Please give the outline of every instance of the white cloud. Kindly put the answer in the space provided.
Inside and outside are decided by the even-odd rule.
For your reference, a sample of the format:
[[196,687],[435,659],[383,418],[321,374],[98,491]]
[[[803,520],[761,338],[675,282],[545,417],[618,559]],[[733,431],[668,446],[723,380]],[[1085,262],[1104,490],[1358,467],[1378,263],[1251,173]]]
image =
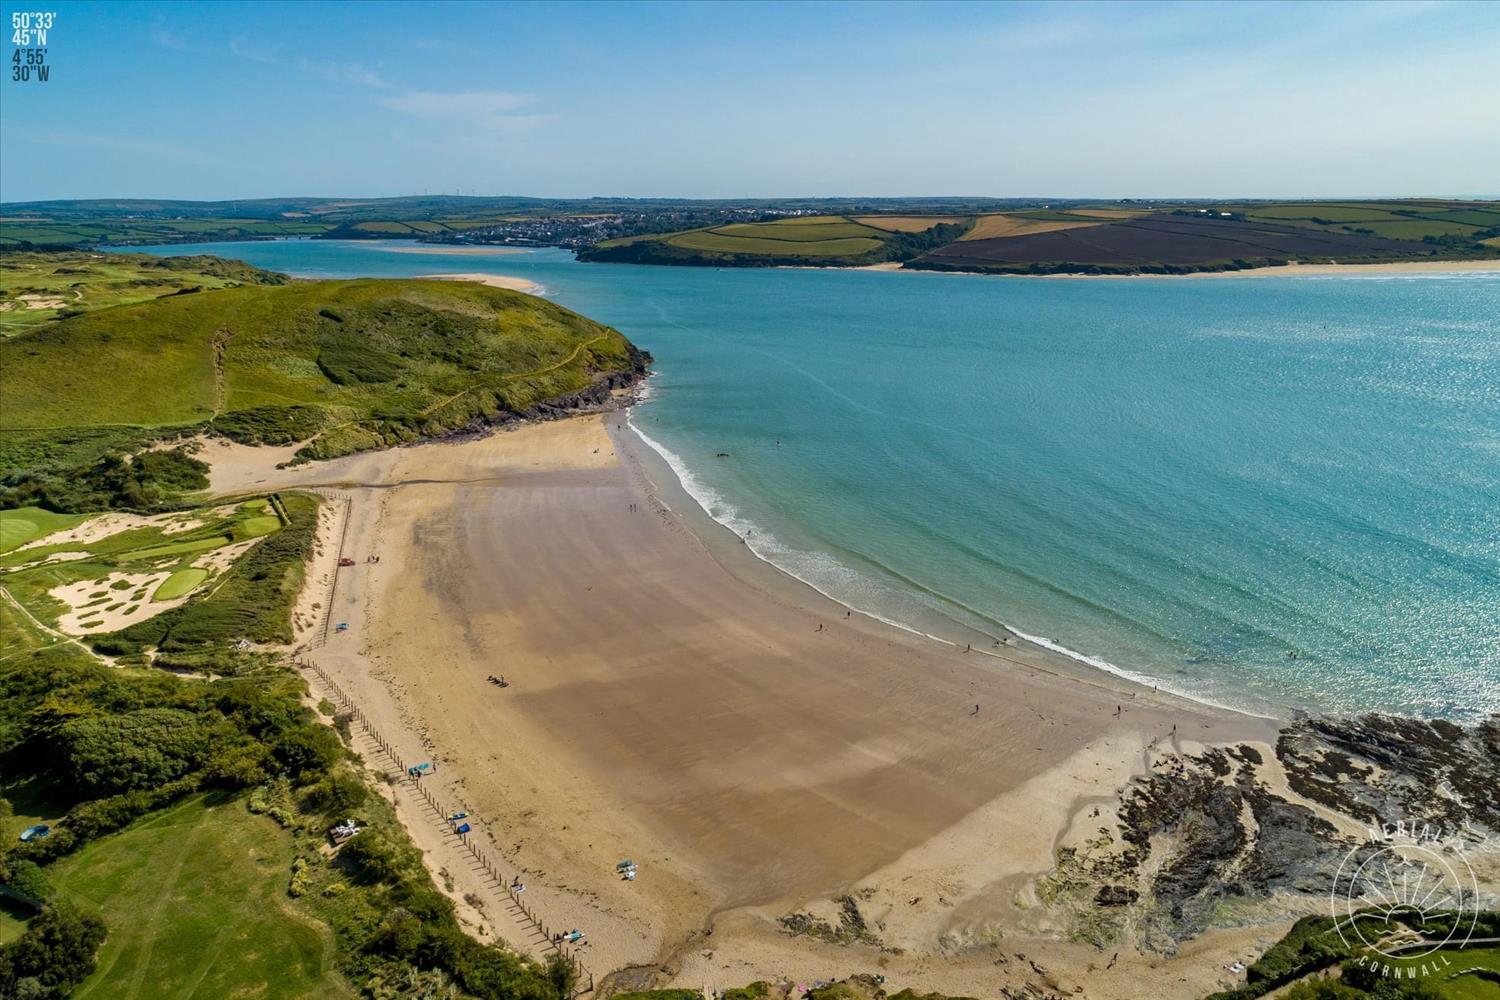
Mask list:
[[155,44],[165,48],[182,51],[190,51],[191,45],[185,36],[160,28],[150,31],[150,37]]
[[447,93],[416,91],[381,99],[379,103],[389,108],[419,117],[431,119],[468,118],[484,118],[500,116],[529,104],[531,100],[524,96],[506,92],[484,91],[454,92]]
[[232,53],[239,57],[258,62],[272,63],[276,61],[280,51],[283,47],[281,43],[270,43],[243,36],[237,36],[230,40],[229,48]]
[[103,135],[53,131],[30,136],[27,140],[38,144],[79,149],[102,149],[144,154],[162,159],[172,160],[199,166],[222,166],[225,161],[201,150],[135,138]]
[[299,57],[299,63],[303,68],[336,82],[346,83],[375,89],[392,90],[396,87],[385,79],[375,70],[358,63],[343,63],[315,61]]
[[511,134],[530,129],[553,120],[551,115],[510,113],[531,104],[530,96],[497,91],[438,92],[414,91],[377,99],[382,106],[429,121],[456,124],[494,134]]

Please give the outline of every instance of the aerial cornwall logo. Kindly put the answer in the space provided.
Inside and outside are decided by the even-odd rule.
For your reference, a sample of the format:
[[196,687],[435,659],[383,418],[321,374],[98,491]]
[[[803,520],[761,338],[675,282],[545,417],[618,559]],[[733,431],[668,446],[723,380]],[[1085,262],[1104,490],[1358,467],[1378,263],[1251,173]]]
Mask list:
[[1409,824],[1402,822],[1371,831],[1370,841],[1351,850],[1342,861],[1331,892],[1332,916],[1344,944],[1360,953],[1360,964],[1386,976],[1416,978],[1445,970],[1452,961],[1440,951],[1464,947],[1475,932],[1480,906],[1478,880],[1464,855],[1459,838],[1427,824]]

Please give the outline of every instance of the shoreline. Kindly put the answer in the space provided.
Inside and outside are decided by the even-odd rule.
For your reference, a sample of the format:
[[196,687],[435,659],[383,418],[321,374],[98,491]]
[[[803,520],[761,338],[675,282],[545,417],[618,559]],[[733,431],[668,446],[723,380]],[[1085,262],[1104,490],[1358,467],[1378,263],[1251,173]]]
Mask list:
[[[1048,638],[1030,634],[1004,623],[997,623],[1004,633],[999,636],[932,610],[943,626],[935,633],[854,605],[801,577],[754,549],[729,526],[714,516],[684,480],[681,458],[632,423],[629,416],[639,402],[627,406],[624,426],[635,439],[634,444],[616,431],[610,433],[618,448],[639,460],[643,450],[656,460],[669,479],[667,489],[692,510],[692,515],[677,511],[706,545],[718,549],[710,540],[718,536],[729,550],[729,563],[738,564],[735,554],[741,551],[773,574],[772,589],[781,588],[791,600],[826,600],[838,610],[865,617],[872,622],[960,650],[968,641],[974,653],[1006,663],[1040,669],[1086,682],[1108,680],[1102,686],[1175,699],[1210,710],[1276,723],[1289,721],[1296,709],[1289,708],[1283,716],[1227,704],[1171,688],[1168,682],[1138,674],[1100,657],[1072,650]],[[746,580],[762,576],[751,567],[732,564],[729,571]],[[983,645],[997,641],[1001,651]]]
[[1350,264],[1330,263],[1306,264],[1291,263],[1282,265],[1219,271],[1198,271],[1180,274],[1093,274],[1087,273],[1027,274],[994,272],[933,270],[917,268],[899,268],[904,273],[934,273],[985,277],[1087,280],[1190,279],[1218,279],[1264,277],[1354,276],[1361,275],[1469,273],[1500,273],[1500,258],[1478,260],[1377,262],[1366,264]]
[[[907,268],[895,262],[849,267],[825,268],[833,270],[895,272],[906,274],[941,274],[993,278],[1087,280],[1204,279],[1381,275],[1404,274],[1481,274],[1500,273],[1500,257],[1477,260],[1473,259],[1442,261],[1407,261],[1361,264],[1322,263],[1314,264],[1290,264],[1220,271],[1199,271],[1177,274],[1138,273],[1134,274],[1099,274],[1076,272],[1045,274],[914,268]],[[813,265],[793,265],[790,269],[826,269]]]
[[479,246],[458,246],[431,244],[422,244],[406,246],[374,245],[385,241],[344,240],[339,242],[370,244],[370,248],[386,252],[396,253],[464,256],[465,255],[524,254],[530,250],[507,245]]

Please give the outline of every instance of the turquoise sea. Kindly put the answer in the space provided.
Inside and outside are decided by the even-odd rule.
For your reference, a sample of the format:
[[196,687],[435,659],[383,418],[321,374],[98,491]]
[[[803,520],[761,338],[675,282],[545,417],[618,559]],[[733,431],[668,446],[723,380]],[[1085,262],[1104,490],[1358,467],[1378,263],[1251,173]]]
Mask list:
[[1103,280],[1022,279],[857,271],[690,269],[578,264],[563,250],[471,256],[394,253],[393,244],[262,242],[150,248],[165,254],[212,252],[304,276],[395,276],[479,270],[533,279],[557,302],[615,326],[656,355],[658,375],[633,420],[715,518],[741,533],[760,555],[851,606],[928,633],[953,620],[994,632],[1002,624],[1100,665],[1212,702],[1257,710],[1389,710],[1460,718],[1500,709],[1500,276],[1478,274]]

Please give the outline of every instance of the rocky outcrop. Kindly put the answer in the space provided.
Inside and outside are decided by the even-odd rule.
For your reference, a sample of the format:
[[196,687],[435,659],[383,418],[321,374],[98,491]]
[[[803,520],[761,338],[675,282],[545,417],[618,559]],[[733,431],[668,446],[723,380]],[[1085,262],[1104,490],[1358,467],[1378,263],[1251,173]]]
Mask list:
[[1291,787],[1299,794],[1367,823],[1421,822],[1455,831],[1468,827],[1481,835],[1500,835],[1500,715],[1467,729],[1444,720],[1423,720],[1372,714],[1350,719],[1310,719],[1283,730],[1276,751],[1288,771]]
[[[1276,749],[1277,761],[1294,796],[1278,795],[1261,754],[1249,745],[1210,748],[1198,755],[1174,756],[1130,784],[1121,795],[1117,841],[1107,833],[1082,848],[1059,851],[1059,868],[1038,882],[1044,900],[1067,912],[1072,936],[1097,942],[1102,935],[1133,935],[1139,947],[1171,953],[1180,941],[1222,924],[1324,906],[1341,862],[1349,852],[1375,849],[1353,830],[1428,826],[1479,845],[1500,834],[1500,716],[1466,728],[1447,722],[1368,715],[1350,719],[1304,719],[1281,730]],[[1308,801],[1350,820],[1337,826]]]

